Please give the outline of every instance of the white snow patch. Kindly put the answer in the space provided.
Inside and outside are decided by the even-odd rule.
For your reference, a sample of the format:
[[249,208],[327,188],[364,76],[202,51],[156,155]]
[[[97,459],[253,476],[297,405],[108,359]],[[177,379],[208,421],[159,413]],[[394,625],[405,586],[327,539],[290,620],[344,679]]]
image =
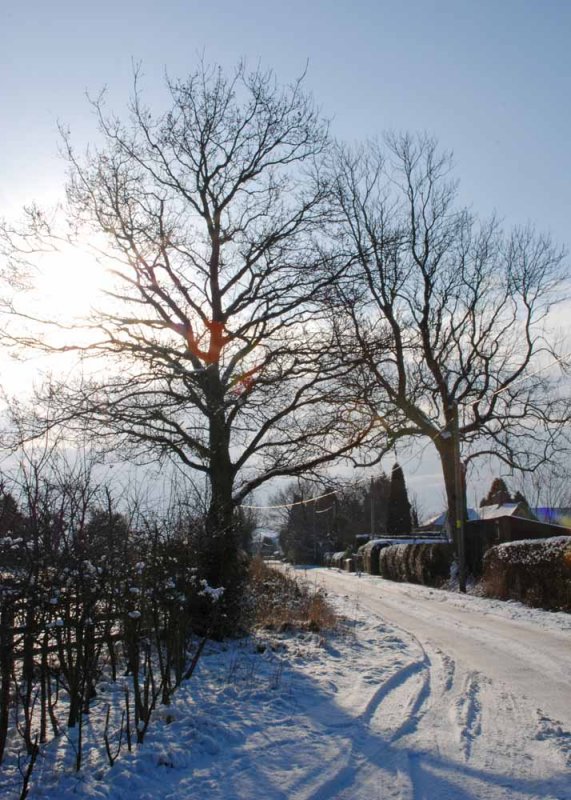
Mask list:
[[[261,634],[257,637],[207,645],[193,677],[176,692],[170,706],[159,706],[153,715],[144,744],[128,754],[125,747],[113,767],[107,764],[102,739],[102,722],[108,702],[117,711],[113,722],[118,728],[123,687],[108,680],[100,684],[93,709],[84,726],[85,763],[79,774],[73,771],[75,739],[64,735],[41,750],[29,797],[62,800],[78,797],[123,800],[173,800],[180,798],[230,800],[409,800],[413,798],[511,800],[571,800],[571,734],[566,724],[516,688],[518,684],[501,683],[483,667],[465,664],[457,652],[438,645],[402,621],[390,622],[381,610],[383,597],[403,614],[424,613],[427,629],[439,609],[456,619],[469,612],[489,634],[473,631],[478,650],[506,646],[493,625],[516,625],[524,644],[531,630],[552,631],[557,642],[571,632],[570,616],[409,585],[390,586],[380,579],[335,574],[327,578],[327,592],[342,620],[335,634]],[[2,779],[0,798],[18,797],[19,776],[15,768],[6,768]],[[545,668],[545,684],[550,683],[550,656],[538,654],[539,664]],[[306,573],[316,582],[326,580],[324,570]]]

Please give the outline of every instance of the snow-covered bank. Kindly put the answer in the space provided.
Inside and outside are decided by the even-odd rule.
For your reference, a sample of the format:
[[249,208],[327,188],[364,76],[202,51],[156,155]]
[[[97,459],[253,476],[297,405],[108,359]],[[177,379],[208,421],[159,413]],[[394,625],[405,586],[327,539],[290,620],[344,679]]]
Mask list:
[[[67,800],[72,797],[154,800],[204,800],[420,800],[533,800],[571,800],[571,733],[566,725],[514,688],[475,668],[434,642],[387,619],[397,606],[411,615],[411,605],[424,609],[427,628],[436,607],[461,615],[469,605],[482,630],[494,619],[507,627],[513,622],[524,639],[529,629],[552,630],[556,641],[571,643],[569,617],[406,585],[388,586],[374,579],[316,571],[304,573],[309,581],[326,582],[330,599],[345,619],[337,633],[324,637],[319,634],[265,634],[258,640],[245,640],[208,646],[193,678],[178,691],[171,707],[157,713],[141,749],[129,756],[124,751],[112,769],[93,751],[77,777],[61,758],[74,756],[70,744],[63,739],[43,754],[34,773],[31,797]],[[52,771],[56,750],[60,772],[56,777]],[[386,607],[376,606],[378,596],[384,596]],[[450,622],[452,638],[460,636]],[[6,788],[1,797],[13,797]]]

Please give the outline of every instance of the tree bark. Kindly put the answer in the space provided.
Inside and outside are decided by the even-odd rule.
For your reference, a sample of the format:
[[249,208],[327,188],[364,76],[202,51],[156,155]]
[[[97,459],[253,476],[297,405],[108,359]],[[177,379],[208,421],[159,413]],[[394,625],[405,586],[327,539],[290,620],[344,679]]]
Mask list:
[[[449,438],[439,437],[440,440],[437,445],[437,450],[441,463],[445,487],[447,506],[447,517],[450,537],[454,545],[456,551],[458,554],[458,540],[456,522],[456,492],[457,494],[455,471],[455,462],[454,443],[451,434]],[[463,481],[461,487],[463,516],[464,520],[467,518],[467,509],[466,500],[465,481]]]
[[206,596],[204,611],[206,626],[212,630],[221,626],[221,630],[231,626],[239,616],[239,592],[243,576],[238,545],[238,539],[234,517],[233,487],[235,470],[230,456],[230,434],[225,416],[224,391],[220,377],[218,365],[210,365],[209,370],[209,442],[210,458],[209,475],[211,496],[205,524],[206,539],[201,548],[201,563],[200,578],[205,579],[212,588],[224,587],[224,593],[215,610],[212,599]]

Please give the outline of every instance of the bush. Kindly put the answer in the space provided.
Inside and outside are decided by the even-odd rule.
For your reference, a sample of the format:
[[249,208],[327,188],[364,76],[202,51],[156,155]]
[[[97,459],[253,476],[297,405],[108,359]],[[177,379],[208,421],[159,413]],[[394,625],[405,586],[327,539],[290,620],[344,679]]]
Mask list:
[[295,628],[307,629],[315,632],[334,627],[336,620],[335,614],[328,604],[323,592],[297,582],[282,571],[270,567],[260,558],[253,558],[250,569],[248,588],[248,603],[249,609],[246,621],[248,625],[280,630]]
[[501,544],[489,549],[484,557],[484,567],[482,585],[487,596],[503,599],[516,599],[530,606],[571,611],[571,536],[562,536],[548,539],[520,541]]
[[448,580],[453,556],[453,549],[451,544],[443,542],[427,544],[403,544],[391,545],[381,550],[379,557],[380,576],[391,580],[423,584],[428,586],[439,587]]
[[199,516],[191,515],[186,506],[174,507],[162,517],[135,507],[125,516],[114,508],[110,490],[93,484],[91,473],[59,461],[45,467],[23,470],[13,482],[14,495],[0,486],[0,761],[16,757],[20,737],[30,760],[41,745],[67,728],[77,730],[76,769],[81,768],[83,728],[88,723],[96,688],[102,676],[115,684],[122,672],[129,676],[129,697],[125,701],[125,730],[128,738],[132,730],[139,743],[143,741],[155,705],[169,703],[174,690],[191,675],[202,650],[204,638],[198,643],[196,631],[212,636],[220,626],[225,592],[222,587],[210,586],[200,570],[197,544],[204,540]]

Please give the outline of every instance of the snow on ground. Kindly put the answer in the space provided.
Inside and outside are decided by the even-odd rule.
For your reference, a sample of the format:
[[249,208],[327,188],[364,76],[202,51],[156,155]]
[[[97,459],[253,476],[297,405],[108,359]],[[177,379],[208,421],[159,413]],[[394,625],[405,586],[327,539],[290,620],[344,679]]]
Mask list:
[[[335,634],[260,634],[259,638],[208,645],[193,678],[179,690],[171,706],[157,711],[143,746],[129,755],[125,749],[111,769],[100,751],[96,720],[87,727],[86,767],[78,774],[72,773],[73,746],[64,736],[45,749],[33,775],[30,797],[57,800],[80,797],[149,800],[340,800],[345,797],[354,800],[571,800],[571,726],[559,720],[570,715],[570,708],[560,707],[561,717],[541,707],[543,687],[549,688],[551,668],[559,671],[555,683],[571,679],[561,666],[571,655],[571,617],[504,603],[325,570],[306,571],[307,579],[326,586],[332,603],[344,618]],[[515,678],[504,677],[493,653],[487,670],[486,648],[492,645],[525,662],[525,641],[537,646],[534,636],[549,639],[551,649],[539,654],[528,670],[545,669],[534,696],[521,693],[520,676],[509,660],[506,668]],[[475,624],[467,623],[483,655],[477,665],[454,622],[463,616]],[[102,707],[116,690],[108,684],[95,701]],[[442,617],[451,639],[440,633],[434,617]],[[521,646],[510,643],[510,625],[515,627]],[[0,798],[19,797],[5,783]],[[414,609],[419,609],[418,623],[411,622]],[[492,631],[487,641],[482,630]],[[571,683],[566,698],[571,703]]]

